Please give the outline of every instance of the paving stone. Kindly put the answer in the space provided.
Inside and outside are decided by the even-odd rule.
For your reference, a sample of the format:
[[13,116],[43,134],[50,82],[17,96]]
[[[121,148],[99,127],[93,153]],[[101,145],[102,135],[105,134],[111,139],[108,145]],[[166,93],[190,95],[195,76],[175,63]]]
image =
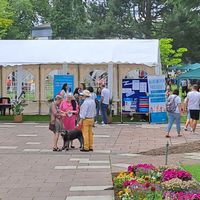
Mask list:
[[37,135],[35,134],[20,134],[16,136],[20,137],[37,137]]
[[30,145],[38,145],[42,143],[38,142],[28,142],[25,144]]
[[109,138],[111,136],[107,135],[94,135],[94,138]]
[[108,154],[112,151],[108,150],[94,150],[94,153],[103,153]]
[[13,149],[14,150],[18,148],[18,146],[0,146],[0,149],[4,149],[11,150]]
[[141,154],[134,154],[129,153],[125,154],[117,154],[121,156],[135,157],[141,156]]
[[78,163],[83,164],[109,164],[110,162],[106,160],[99,161],[95,161],[91,160],[93,161],[89,160],[80,160],[80,162]]
[[74,186],[70,187],[70,191],[101,191],[106,189],[112,187],[112,185],[108,185],[104,186]]
[[12,128],[16,126],[13,125],[0,125],[0,128]]
[[200,160],[200,156],[187,156],[184,158],[189,159]]
[[39,152],[41,150],[39,149],[25,149],[22,151],[27,152]]
[[130,164],[119,163],[117,164],[112,164],[112,166],[123,168],[126,168],[127,169],[129,165],[130,167]]
[[55,166],[55,168],[53,169],[62,170],[75,169],[78,167],[76,166]]
[[70,158],[70,161],[89,161],[89,159],[87,158]]
[[78,169],[110,169],[110,166],[78,166]]
[[65,199],[67,200],[114,200],[113,196],[70,196]]

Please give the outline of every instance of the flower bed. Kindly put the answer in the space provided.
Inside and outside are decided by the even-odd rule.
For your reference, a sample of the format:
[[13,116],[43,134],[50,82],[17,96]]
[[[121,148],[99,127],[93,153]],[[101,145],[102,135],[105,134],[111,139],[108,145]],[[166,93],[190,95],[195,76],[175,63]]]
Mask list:
[[115,193],[115,200],[174,200],[200,200],[200,185],[197,181],[193,179],[192,175],[186,171],[176,166],[172,167],[162,166],[158,168],[150,164],[140,164],[136,165],[130,165],[127,170],[127,172],[122,172],[118,173],[113,176],[113,180]]

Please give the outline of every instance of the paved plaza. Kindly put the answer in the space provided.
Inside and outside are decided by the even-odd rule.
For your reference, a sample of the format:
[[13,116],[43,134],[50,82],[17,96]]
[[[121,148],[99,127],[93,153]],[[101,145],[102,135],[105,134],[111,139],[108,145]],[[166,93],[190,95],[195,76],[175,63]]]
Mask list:
[[[151,163],[155,165],[163,165],[165,162],[165,156],[145,156],[140,154],[141,152],[165,146],[168,140],[170,145],[185,143],[200,139],[200,135],[193,135],[189,132],[183,132],[183,137],[177,138],[175,128],[172,131],[170,140],[165,138],[165,125],[133,124],[113,124],[108,127],[98,126],[94,129],[94,152],[80,152],[78,148],[79,146],[78,141],[74,142],[76,149],[71,149],[67,152],[54,152],[51,150],[52,138],[52,134],[48,129],[48,123],[27,123],[17,124],[0,122],[0,199],[3,200],[113,200],[112,182],[111,173],[125,170],[129,164],[138,163]],[[182,154],[174,154],[169,156],[169,164],[191,163],[200,162],[200,153],[189,153],[187,154],[183,152]],[[200,132],[199,127],[196,132]],[[59,142],[61,147],[62,141]]]

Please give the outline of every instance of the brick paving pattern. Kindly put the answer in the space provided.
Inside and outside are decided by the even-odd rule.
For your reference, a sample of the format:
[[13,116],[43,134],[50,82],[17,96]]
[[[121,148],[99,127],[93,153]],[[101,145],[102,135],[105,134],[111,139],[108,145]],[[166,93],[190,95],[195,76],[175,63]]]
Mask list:
[[[115,124],[108,127],[97,126],[94,130],[94,142],[95,140],[94,152],[80,152],[78,148],[78,141],[74,142],[76,149],[71,149],[67,152],[51,152],[52,135],[48,128],[48,124],[38,123],[24,123],[20,124],[6,123],[0,123],[0,199],[3,200],[94,200],[113,200],[113,191],[104,189],[112,186],[111,173],[123,170],[131,163],[151,163],[155,165],[163,165],[165,162],[165,156],[148,156],[140,155],[140,152],[165,146],[168,141],[172,145],[190,142],[200,139],[200,135],[193,135],[189,132],[183,132],[183,137],[177,138],[175,129],[172,130],[171,139],[165,139],[165,129],[166,125],[155,125],[143,124],[119,125]],[[200,157],[198,153],[183,154],[175,154],[169,156],[169,164],[191,163],[200,162]],[[62,143],[60,140],[60,147]]]

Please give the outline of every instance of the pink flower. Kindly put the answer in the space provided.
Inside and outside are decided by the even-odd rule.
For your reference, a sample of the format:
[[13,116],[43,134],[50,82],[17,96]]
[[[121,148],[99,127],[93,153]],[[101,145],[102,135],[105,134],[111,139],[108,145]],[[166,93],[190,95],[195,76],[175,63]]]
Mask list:
[[128,172],[133,172],[135,167],[133,165],[129,165],[131,166],[128,166]]
[[130,186],[137,184],[138,184],[137,180],[133,180],[135,179],[132,180],[128,180],[123,183],[124,188],[125,187]]
[[190,180],[192,179],[192,175],[186,171],[184,170],[170,169],[166,169],[168,170],[163,171],[162,175],[163,177],[163,181],[168,181],[174,178],[178,178],[182,180]]
[[154,166],[151,164],[139,164],[135,167],[138,169],[143,168],[141,169],[154,170],[156,169],[155,166]]

